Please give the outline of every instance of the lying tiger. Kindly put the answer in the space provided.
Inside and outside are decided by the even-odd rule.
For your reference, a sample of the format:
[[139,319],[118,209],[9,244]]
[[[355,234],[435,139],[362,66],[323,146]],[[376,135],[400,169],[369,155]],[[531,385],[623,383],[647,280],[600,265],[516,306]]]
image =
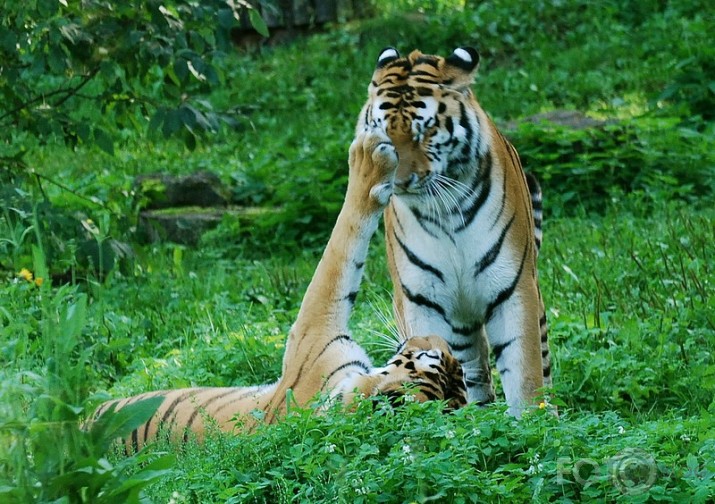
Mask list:
[[[270,424],[286,413],[288,396],[299,406],[308,406],[318,394],[325,393],[330,399],[348,404],[357,396],[386,395],[393,400],[409,391],[416,401],[445,400],[447,408],[456,409],[466,404],[466,390],[461,366],[451,354],[445,341],[438,336],[416,337],[403,341],[396,355],[383,367],[374,367],[365,351],[349,336],[348,321],[360,284],[370,240],[376,229],[382,212],[392,196],[397,158],[395,149],[387,136],[368,127],[357,135],[350,148],[349,161],[349,183],[343,206],[322,257],[304,296],[297,318],[291,329],[285,349],[281,378],[273,384],[252,387],[190,388],[150,392],[104,403],[94,414],[95,420],[108,410],[117,410],[143,399],[161,396],[165,398],[151,419],[133,431],[126,441],[128,449],[134,449],[155,438],[158,432],[168,432],[175,440],[193,433],[200,441],[211,422],[227,433],[237,428],[249,430],[262,418]],[[257,410],[261,415],[250,414]]]
[[438,334],[446,339],[453,353],[464,366],[469,401],[483,404],[495,400],[488,354],[491,346],[511,415],[517,416],[540,395],[541,386],[551,384],[551,367],[545,311],[539,288],[536,262],[541,239],[541,192],[535,178],[525,176],[518,154],[479,105],[471,88],[480,60],[477,50],[461,46],[446,57],[424,54],[416,50],[403,57],[393,47],[381,51],[368,88],[368,98],[358,118],[357,130],[375,122],[390,137],[399,155],[395,193],[384,214],[388,261],[394,288],[394,309],[398,325],[410,334]]

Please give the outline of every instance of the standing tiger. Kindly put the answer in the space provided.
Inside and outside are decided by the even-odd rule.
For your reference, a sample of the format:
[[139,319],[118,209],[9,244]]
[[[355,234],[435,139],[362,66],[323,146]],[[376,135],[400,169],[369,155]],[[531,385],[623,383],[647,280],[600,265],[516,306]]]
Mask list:
[[448,408],[459,408],[467,402],[462,368],[442,338],[436,336],[416,337],[403,341],[395,356],[383,367],[374,367],[366,353],[349,335],[348,322],[361,280],[370,239],[393,192],[397,158],[394,147],[384,133],[363,127],[350,147],[348,188],[344,203],[323,255],[305,294],[296,320],[291,329],[285,349],[281,378],[273,384],[254,387],[192,388],[151,392],[105,403],[95,412],[95,419],[107,411],[119,409],[143,399],[164,397],[162,404],[150,420],[133,431],[126,443],[128,449],[135,449],[155,437],[159,431],[169,432],[175,438],[192,432],[201,440],[205,434],[206,424],[213,422],[223,431],[232,431],[237,424],[249,430],[256,422],[256,415],[250,414],[257,410],[265,422],[273,422],[285,414],[289,397],[297,406],[306,406],[322,391],[335,400],[350,403],[356,395],[385,395],[392,400],[406,393],[405,384],[416,401],[445,400]]
[[545,312],[538,284],[536,262],[541,239],[541,192],[535,178],[525,176],[518,154],[479,105],[471,89],[480,59],[477,50],[462,46],[446,58],[414,51],[404,58],[393,48],[384,49],[380,54],[356,128],[376,122],[391,139],[399,155],[394,197],[385,211],[385,232],[389,267],[394,287],[394,309],[399,327],[411,334],[439,334],[446,338],[452,351],[464,366],[469,401],[484,404],[495,400],[488,357],[489,345],[493,353],[511,415],[518,416],[538,394],[541,387],[551,383]]

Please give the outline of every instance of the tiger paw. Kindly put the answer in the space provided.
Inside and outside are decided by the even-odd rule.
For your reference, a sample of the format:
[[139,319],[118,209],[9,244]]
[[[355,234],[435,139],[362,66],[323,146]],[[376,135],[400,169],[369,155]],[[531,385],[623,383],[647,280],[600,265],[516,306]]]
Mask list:
[[394,190],[394,178],[398,163],[397,153],[390,139],[382,132],[375,128],[370,128],[359,134],[353,142],[350,148],[350,173],[349,190],[357,193],[362,201],[368,200],[382,207],[386,206]]

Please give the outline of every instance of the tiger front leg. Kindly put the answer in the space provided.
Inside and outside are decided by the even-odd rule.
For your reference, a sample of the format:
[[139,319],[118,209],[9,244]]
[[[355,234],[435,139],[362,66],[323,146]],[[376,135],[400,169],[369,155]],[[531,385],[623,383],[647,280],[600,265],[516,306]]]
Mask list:
[[[488,339],[495,358],[496,368],[500,375],[508,408],[508,413],[519,418],[525,409],[534,404],[543,386],[543,378],[538,304],[535,296],[528,295],[532,289],[528,287],[503,302],[491,315],[486,324]],[[531,297],[534,302],[528,302]]]

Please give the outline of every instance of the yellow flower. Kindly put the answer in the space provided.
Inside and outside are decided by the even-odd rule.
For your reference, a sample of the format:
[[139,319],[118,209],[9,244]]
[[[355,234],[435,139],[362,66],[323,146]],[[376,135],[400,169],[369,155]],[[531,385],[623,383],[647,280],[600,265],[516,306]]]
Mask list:
[[32,272],[25,268],[23,268],[18,272],[17,276],[22,278],[29,282],[33,282],[33,276]]
[[541,402],[539,405],[539,409],[544,409],[546,408],[546,404],[545,402]]
[[41,287],[44,281],[45,280],[41,277],[37,277],[34,282],[36,286]]

